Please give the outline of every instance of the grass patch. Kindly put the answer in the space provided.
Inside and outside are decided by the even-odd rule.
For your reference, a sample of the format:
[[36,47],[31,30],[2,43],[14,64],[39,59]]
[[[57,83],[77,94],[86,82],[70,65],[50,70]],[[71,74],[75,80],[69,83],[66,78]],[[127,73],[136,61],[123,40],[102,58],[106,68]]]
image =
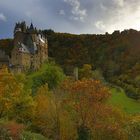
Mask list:
[[126,96],[125,92],[121,89],[113,88],[111,90],[112,95],[110,99],[109,98],[109,103],[120,108],[126,112],[126,113],[133,114],[140,114],[140,101],[137,101]]

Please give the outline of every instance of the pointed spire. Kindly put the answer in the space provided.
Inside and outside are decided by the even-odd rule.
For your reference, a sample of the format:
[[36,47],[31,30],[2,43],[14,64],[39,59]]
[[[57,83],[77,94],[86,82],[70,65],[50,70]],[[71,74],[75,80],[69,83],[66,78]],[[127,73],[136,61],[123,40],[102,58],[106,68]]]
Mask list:
[[31,21],[30,29],[34,29],[33,23]]

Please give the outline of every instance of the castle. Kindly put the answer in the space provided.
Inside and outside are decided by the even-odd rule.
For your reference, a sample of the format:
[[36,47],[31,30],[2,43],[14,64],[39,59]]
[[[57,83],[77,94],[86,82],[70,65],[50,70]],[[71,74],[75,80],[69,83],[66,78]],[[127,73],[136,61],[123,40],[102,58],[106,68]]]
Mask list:
[[43,35],[41,31],[37,30],[33,25],[32,22],[29,28],[24,21],[20,23],[16,23],[14,31],[14,47],[11,53],[11,58],[9,58],[9,67],[11,71],[15,73],[15,72],[18,73],[30,70],[34,70],[32,71],[38,70],[41,66],[48,58],[48,45],[47,38]]

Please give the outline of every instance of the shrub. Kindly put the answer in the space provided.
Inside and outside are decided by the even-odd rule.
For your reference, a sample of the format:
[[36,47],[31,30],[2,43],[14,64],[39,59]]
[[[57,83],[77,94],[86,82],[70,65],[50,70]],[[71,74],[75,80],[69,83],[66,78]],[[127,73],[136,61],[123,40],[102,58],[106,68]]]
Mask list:
[[21,140],[48,140],[48,139],[40,134],[30,132],[26,131],[24,131],[21,136]]
[[9,122],[4,122],[0,124],[0,140],[12,140],[10,139],[15,140],[20,140],[20,135],[22,132],[24,128],[25,127],[21,124],[19,124],[13,121]]
[[58,86],[58,85],[65,77],[64,73],[63,73],[62,69],[53,62],[49,62],[51,63],[47,63],[43,65],[41,69],[37,72],[31,74],[30,76],[32,79],[32,87],[33,93],[36,93],[37,89],[41,86],[46,84],[47,83],[48,83],[48,87],[51,89],[52,89]]

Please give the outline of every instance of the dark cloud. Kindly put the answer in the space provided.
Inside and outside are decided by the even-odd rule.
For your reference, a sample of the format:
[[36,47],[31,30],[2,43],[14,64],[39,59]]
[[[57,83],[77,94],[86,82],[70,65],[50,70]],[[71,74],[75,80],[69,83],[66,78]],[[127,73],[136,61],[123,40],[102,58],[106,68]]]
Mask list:
[[37,27],[42,29],[51,28],[59,32],[81,33],[96,33],[113,32],[113,30],[118,29],[122,30],[126,28],[131,28],[140,29],[140,0],[23,0],[25,1],[17,0],[1,0],[0,3],[0,38],[5,37],[11,37],[13,29],[15,22],[21,20],[25,20],[28,24],[32,21]]

